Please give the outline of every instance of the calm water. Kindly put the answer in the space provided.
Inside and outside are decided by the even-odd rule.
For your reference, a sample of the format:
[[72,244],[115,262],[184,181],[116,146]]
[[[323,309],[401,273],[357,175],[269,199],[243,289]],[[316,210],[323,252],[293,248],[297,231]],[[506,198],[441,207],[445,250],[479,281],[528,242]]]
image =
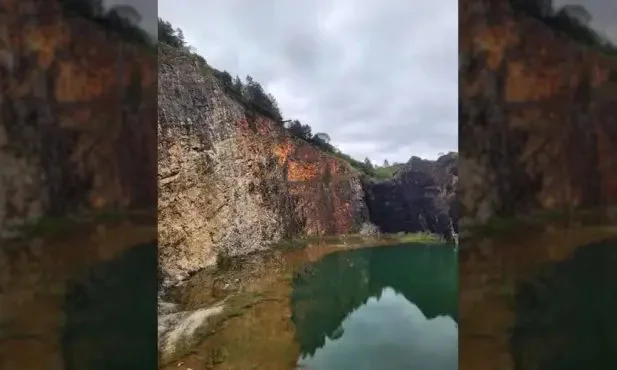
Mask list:
[[157,244],[151,241],[156,240],[156,227],[147,226],[109,225],[109,233],[86,229],[65,238],[57,238],[43,244],[26,241],[2,246],[0,250],[0,346],[0,369],[38,369],[61,370],[84,369],[132,369],[157,368],[156,298],[157,294]]
[[[586,245],[578,249],[571,258],[565,261],[545,264],[534,274],[533,278],[518,285],[515,298],[516,321],[512,333],[511,343],[515,365],[521,369],[555,369],[561,370],[590,369],[607,370],[617,368],[617,239],[612,239]],[[541,342],[543,350],[537,351]]]
[[272,252],[240,259],[227,268],[210,275],[197,275],[177,293],[184,308],[192,310],[210,306],[224,299],[229,302],[258,297],[256,303],[242,304],[229,303],[222,324],[216,326],[190,350],[166,363],[163,369],[170,370],[179,366],[192,369],[241,370],[253,369],[276,370],[308,369],[313,370],[406,370],[452,370],[457,369],[458,347],[458,256],[452,245],[403,244],[378,247],[322,244],[300,249]]
[[460,300],[461,324],[460,339],[460,369],[465,370],[519,369],[524,370],[565,370],[586,369],[611,370],[616,368],[617,360],[617,263],[617,230],[613,227],[581,227],[542,234],[523,235],[520,240],[483,240],[483,246],[468,243],[470,249],[461,253],[460,266],[461,291]]
[[291,295],[292,319],[296,329],[295,339],[300,345],[299,365],[307,369],[367,369],[394,370],[411,369],[436,370],[457,369],[458,355],[458,326],[457,322],[458,286],[457,254],[451,246],[438,246],[399,245],[395,246],[362,249],[333,253],[305,267],[293,280],[293,290]]
[[76,370],[83,369],[100,370],[115,369],[119,370],[146,369],[155,369],[157,365],[157,332],[156,328],[157,314],[155,308],[157,304],[157,246],[154,242],[133,247],[114,260],[93,266],[85,277],[68,282],[63,305],[65,317],[61,340],[66,370]]

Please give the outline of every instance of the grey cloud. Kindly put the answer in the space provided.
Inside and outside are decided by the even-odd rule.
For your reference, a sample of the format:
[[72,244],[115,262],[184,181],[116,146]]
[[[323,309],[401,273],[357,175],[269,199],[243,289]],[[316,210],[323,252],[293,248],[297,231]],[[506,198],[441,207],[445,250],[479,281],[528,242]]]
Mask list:
[[103,0],[103,5],[107,8],[118,5],[127,5],[132,7],[141,15],[141,23],[138,25],[152,35],[157,35],[158,27],[157,28],[158,15],[157,2],[150,0]]
[[590,25],[597,31],[607,36],[613,43],[617,44],[617,2],[610,0],[555,0],[553,4],[555,8],[559,8],[565,5],[581,5],[591,14],[592,18]]
[[435,0],[428,2],[349,0],[334,1],[324,0],[307,1],[266,0],[257,2],[250,0],[159,0],[159,15],[184,31],[187,41],[216,68],[228,70],[232,75],[251,75],[276,97],[286,118],[296,118],[311,125],[314,132],[327,132],[336,146],[359,160],[368,157],[381,164],[386,157],[390,162],[408,160],[413,154],[434,157],[439,153],[457,149],[458,105],[458,2],[454,0]]

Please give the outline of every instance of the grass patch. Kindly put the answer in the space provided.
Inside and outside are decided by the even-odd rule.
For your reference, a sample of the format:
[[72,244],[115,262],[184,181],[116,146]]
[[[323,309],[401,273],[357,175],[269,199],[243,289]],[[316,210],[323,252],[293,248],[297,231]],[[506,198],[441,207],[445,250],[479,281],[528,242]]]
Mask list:
[[469,229],[472,237],[508,237],[523,234],[527,232],[540,232],[549,226],[564,228],[568,228],[574,226],[597,226],[610,224],[610,217],[607,217],[606,210],[597,208],[590,209],[572,209],[568,210],[558,209],[547,210],[531,213],[527,215],[506,218],[500,217],[493,217],[483,224],[470,226]]
[[38,219],[21,227],[16,230],[18,235],[15,239],[28,239],[57,236],[69,232],[75,231],[76,228],[81,228],[87,225],[110,224],[130,219],[134,217],[142,217],[152,214],[152,211],[142,210],[126,210],[118,209],[116,210],[106,210],[98,212],[93,212],[81,214],[77,214],[55,217],[49,217],[45,216]]
[[430,243],[428,244],[437,243],[442,243],[444,242],[443,238],[438,235],[424,232],[417,233],[410,233],[396,234],[391,236],[387,235],[385,238],[390,238],[400,243]]
[[315,236],[297,237],[285,239],[273,244],[271,248],[281,250],[303,248],[312,245],[327,245],[348,244],[361,243],[366,241],[369,237],[364,237],[358,234],[346,234],[344,235],[333,235]]
[[365,244],[370,242],[372,244],[378,244],[382,242],[389,243],[443,243],[443,238],[438,235],[423,232],[417,233],[382,234],[374,237],[357,234],[332,235],[328,236],[320,236],[300,237],[281,240],[277,243],[273,244],[272,248],[282,250],[308,247],[310,245],[318,245]]

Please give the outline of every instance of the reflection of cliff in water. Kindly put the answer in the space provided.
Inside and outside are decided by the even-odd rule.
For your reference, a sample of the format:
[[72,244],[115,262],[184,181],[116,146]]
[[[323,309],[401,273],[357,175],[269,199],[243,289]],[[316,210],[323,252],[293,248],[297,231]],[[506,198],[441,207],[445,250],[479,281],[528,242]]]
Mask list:
[[458,283],[457,254],[451,246],[434,246],[399,245],[390,247],[378,247],[333,253],[308,266],[294,278],[291,301],[292,309],[292,319],[296,328],[296,340],[300,345],[303,354],[314,355],[315,351],[324,345],[326,336],[333,340],[342,335],[340,325],[349,314],[364,304],[372,297],[380,298],[384,288],[390,287],[418,307],[428,319],[441,315],[449,316],[458,322]]
[[516,321],[511,341],[512,350],[517,369],[557,369],[561,370],[588,369],[600,370],[615,369],[617,359],[617,240],[611,240],[582,247],[568,261],[546,265],[533,280],[519,286],[516,297]]
[[87,277],[70,283],[64,303],[66,322],[63,333],[63,350],[67,369],[153,369],[157,367],[157,269],[157,244],[145,244],[130,249],[119,258],[110,262],[102,263],[91,268]]

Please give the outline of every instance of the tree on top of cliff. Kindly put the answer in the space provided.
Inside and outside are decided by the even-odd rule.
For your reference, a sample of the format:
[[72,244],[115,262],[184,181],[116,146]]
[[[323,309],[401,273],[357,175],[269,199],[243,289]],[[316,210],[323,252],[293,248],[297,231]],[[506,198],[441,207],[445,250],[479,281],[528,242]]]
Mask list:
[[316,133],[313,138],[314,141],[319,142],[325,144],[330,144],[331,139],[329,135],[327,133],[319,132],[321,133]]
[[185,48],[186,44],[182,30],[178,28],[174,28],[171,23],[164,20],[158,17],[158,38],[159,42],[165,43],[176,48]]
[[509,0],[513,10],[518,11],[538,19],[551,28],[558,31],[579,42],[593,47],[601,52],[612,55],[617,55],[617,47],[604,36],[597,32],[589,26],[592,19],[591,15],[582,5],[566,5],[558,10],[554,9],[551,0]]
[[109,11],[110,17],[116,17],[122,19],[130,24],[135,25],[139,24],[142,19],[141,15],[132,7],[127,5],[119,5],[112,7]]
[[291,134],[307,141],[310,141],[312,137],[312,131],[311,127],[307,124],[303,124],[297,120],[293,120],[288,124],[287,128]]
[[235,76],[232,83],[232,90],[233,90],[239,94],[241,94],[243,89],[243,85],[242,81],[239,76]]
[[592,18],[591,15],[587,9],[580,5],[566,5],[561,8],[557,14],[561,14],[563,16],[568,17],[573,20],[581,24],[586,26],[590,23]]
[[223,85],[229,88],[233,88],[233,80],[230,74],[226,71],[222,71],[215,70],[214,73],[217,78],[223,83]]
[[248,103],[255,105],[269,113],[276,121],[282,121],[282,115],[275,99],[272,95],[266,93],[260,83],[256,81],[249,75],[246,76],[246,84],[243,86],[242,95]]
[[114,6],[106,11],[102,0],[58,0],[65,17],[78,17],[92,21],[106,30],[111,31],[125,40],[130,42],[149,46],[153,45],[152,37],[137,25],[141,20],[141,15],[133,7],[126,5],[120,5]]

